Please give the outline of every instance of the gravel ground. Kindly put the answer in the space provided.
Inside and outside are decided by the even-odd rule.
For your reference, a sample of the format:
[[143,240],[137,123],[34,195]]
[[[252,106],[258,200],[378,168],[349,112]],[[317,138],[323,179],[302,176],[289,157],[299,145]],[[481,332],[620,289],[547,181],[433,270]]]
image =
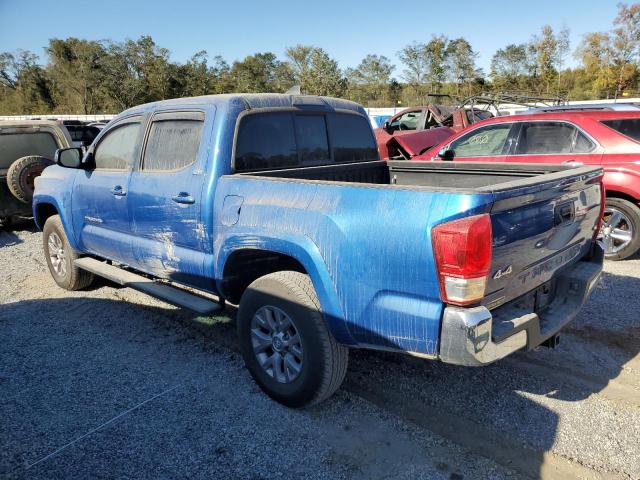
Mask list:
[[69,293],[58,288],[50,277],[42,254],[41,235],[27,223],[13,230],[0,232],[0,477],[15,478],[380,478],[640,478],[640,259],[605,264],[606,276],[577,320],[570,326],[557,349],[518,354],[490,367],[475,369],[455,367],[402,355],[352,350],[347,380],[336,396],[308,410],[290,410],[271,401],[254,385],[238,354],[231,317],[197,317],[136,292],[99,281],[88,291]]

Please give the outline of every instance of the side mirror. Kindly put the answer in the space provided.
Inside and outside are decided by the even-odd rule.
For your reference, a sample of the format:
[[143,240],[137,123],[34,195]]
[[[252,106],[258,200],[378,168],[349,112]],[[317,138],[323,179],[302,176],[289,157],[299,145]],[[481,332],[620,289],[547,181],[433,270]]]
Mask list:
[[438,157],[439,157],[444,161],[453,161],[455,156],[455,151],[451,149],[449,149],[445,147],[438,152]]
[[389,121],[385,121],[382,128],[386,131],[388,131],[390,127],[390,125]]
[[82,148],[65,148],[63,149],[57,149],[55,156],[55,162],[59,165],[63,167],[70,168],[81,168],[82,152]]

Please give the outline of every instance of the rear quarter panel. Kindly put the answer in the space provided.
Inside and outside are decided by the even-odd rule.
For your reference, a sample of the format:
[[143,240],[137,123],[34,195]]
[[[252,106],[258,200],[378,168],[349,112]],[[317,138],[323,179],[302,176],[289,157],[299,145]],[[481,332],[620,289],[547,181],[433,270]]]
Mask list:
[[[251,177],[225,176],[220,179],[216,195],[216,222],[215,233],[216,271],[219,282],[227,257],[237,248],[266,248],[293,256],[301,262],[309,274],[317,291],[328,326],[341,342],[365,346],[411,351],[435,356],[437,352],[442,306],[431,246],[431,228],[436,224],[462,215],[487,211],[491,203],[491,195],[468,195],[386,186],[345,184]],[[236,223],[230,222],[223,211],[226,196],[242,197],[242,206]]]

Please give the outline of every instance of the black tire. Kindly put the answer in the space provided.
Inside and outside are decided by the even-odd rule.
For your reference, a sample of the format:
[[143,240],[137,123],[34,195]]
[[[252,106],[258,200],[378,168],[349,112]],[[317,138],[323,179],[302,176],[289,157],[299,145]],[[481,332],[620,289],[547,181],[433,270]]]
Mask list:
[[35,187],[34,182],[35,178],[40,175],[45,168],[53,164],[54,162],[42,156],[25,156],[13,162],[10,166],[7,173],[7,181],[8,187],[15,198],[24,203],[30,203],[33,197]]
[[[59,215],[53,215],[46,220],[43,230],[43,244],[46,260],[51,274],[56,283],[61,287],[67,290],[78,290],[88,287],[93,281],[94,275],[75,266],[74,261],[81,256],[70,246]],[[58,243],[58,239],[62,252],[62,257],[59,264],[63,267],[55,267],[53,258],[57,252],[52,250],[52,243]]]
[[[248,370],[261,389],[273,399],[289,407],[307,407],[320,402],[331,396],[339,387],[344,379],[348,363],[348,348],[337,343],[325,325],[316,293],[308,276],[294,271],[281,271],[264,276],[256,280],[247,288],[240,301],[237,319],[237,325],[241,352]],[[251,328],[254,315],[258,310],[265,306],[278,308],[289,316],[300,336],[303,354],[300,372],[297,377],[288,383],[280,383],[261,366],[254,351]]]
[[640,208],[635,204],[627,200],[613,197],[606,198],[606,208],[612,208],[617,210],[623,214],[626,218],[625,223],[628,222],[628,226],[632,231],[632,239],[625,247],[620,250],[613,253],[608,253],[605,249],[605,258],[614,261],[625,259],[633,255],[640,250]]

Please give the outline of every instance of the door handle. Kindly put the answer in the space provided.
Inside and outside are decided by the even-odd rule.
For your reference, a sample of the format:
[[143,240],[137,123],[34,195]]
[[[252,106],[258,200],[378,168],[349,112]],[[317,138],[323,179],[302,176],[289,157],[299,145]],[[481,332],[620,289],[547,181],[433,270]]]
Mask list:
[[181,192],[177,195],[172,197],[172,200],[177,203],[182,204],[193,204],[195,203],[195,199],[188,193],[184,192]]
[[111,193],[115,196],[125,196],[126,194],[126,192],[121,185],[116,185],[111,189]]

